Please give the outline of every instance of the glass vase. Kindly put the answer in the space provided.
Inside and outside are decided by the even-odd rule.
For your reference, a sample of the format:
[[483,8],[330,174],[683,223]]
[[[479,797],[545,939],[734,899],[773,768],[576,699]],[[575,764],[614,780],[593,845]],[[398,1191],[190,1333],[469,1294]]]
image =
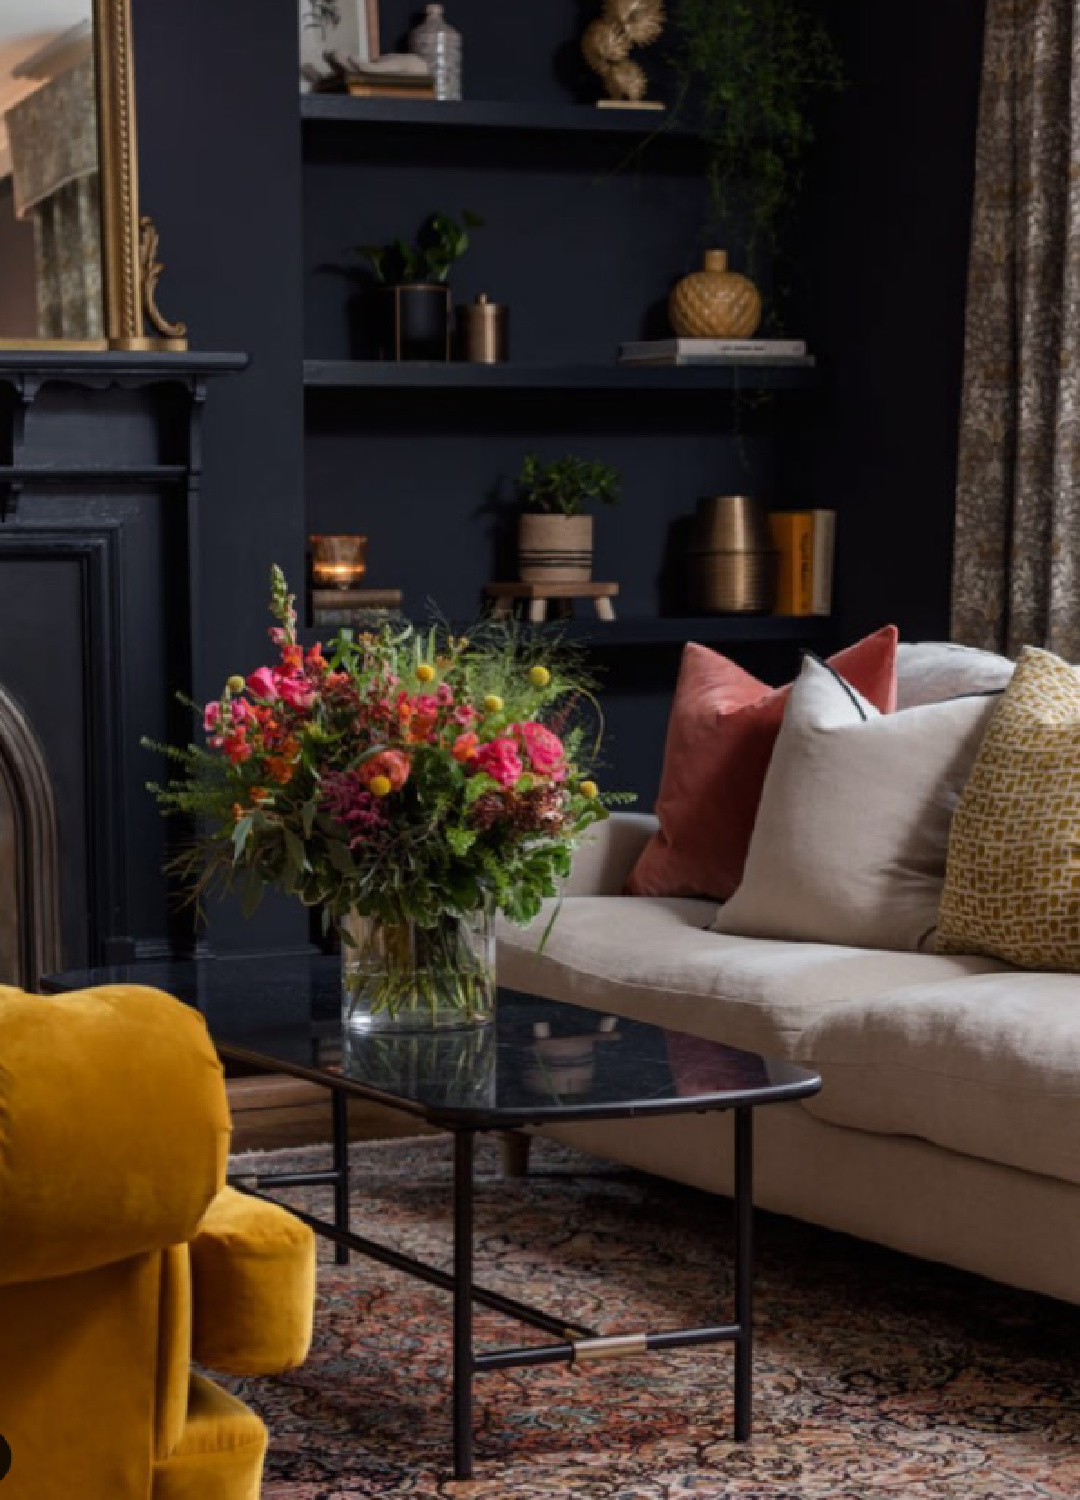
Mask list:
[[342,970],[343,1020],[349,1031],[423,1031],[480,1026],[493,1019],[496,987],[494,934],[491,909],[484,907],[465,917],[447,916],[428,928],[407,919],[395,924],[353,913],[342,920]]

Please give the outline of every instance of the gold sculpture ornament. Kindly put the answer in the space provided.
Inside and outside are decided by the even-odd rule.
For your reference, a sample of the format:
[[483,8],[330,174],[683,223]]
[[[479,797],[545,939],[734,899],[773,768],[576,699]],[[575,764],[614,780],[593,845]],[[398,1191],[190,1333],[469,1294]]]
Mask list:
[[675,287],[669,300],[669,315],[676,336],[681,338],[750,339],[758,329],[762,314],[762,300],[759,291],[749,278],[729,269],[727,251],[709,249],[705,252],[703,269],[686,276]]
[[599,102],[601,106],[662,108],[663,106],[646,100],[647,78],[644,69],[630,56],[632,49],[652,45],[662,34],[665,17],[662,0],[605,0],[601,15],[589,25],[582,38],[582,52],[587,63],[600,76],[609,97]]

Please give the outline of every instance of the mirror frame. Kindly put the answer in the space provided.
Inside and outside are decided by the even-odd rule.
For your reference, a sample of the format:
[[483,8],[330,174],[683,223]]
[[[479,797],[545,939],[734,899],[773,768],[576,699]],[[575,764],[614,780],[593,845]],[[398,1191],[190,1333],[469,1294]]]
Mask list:
[[0,339],[0,350],[43,350],[157,352],[187,350],[187,330],[183,324],[167,322],[158,309],[155,290],[163,268],[158,259],[158,235],[152,220],[140,214],[133,28],[130,0],[93,0],[95,77],[98,112],[101,243],[105,338],[99,340],[25,339]]

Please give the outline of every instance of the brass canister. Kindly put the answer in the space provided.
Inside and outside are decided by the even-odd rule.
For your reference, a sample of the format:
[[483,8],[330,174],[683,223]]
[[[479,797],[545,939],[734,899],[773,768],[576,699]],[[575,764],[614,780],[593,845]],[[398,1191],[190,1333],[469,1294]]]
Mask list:
[[465,362],[493,364],[507,362],[509,358],[509,307],[490,302],[485,294],[479,294],[473,304],[462,306],[460,310],[461,356]]

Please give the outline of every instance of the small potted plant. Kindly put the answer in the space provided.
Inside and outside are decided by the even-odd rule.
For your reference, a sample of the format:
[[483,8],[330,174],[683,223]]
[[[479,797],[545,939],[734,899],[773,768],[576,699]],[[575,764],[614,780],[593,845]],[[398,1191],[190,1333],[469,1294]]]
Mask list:
[[525,510],[519,519],[518,545],[520,581],[534,583],[583,583],[591,580],[593,551],[593,517],[584,513],[589,503],[614,504],[621,499],[621,478],[617,468],[571,455],[544,464],[536,454],[527,455],[516,485]]
[[466,210],[460,224],[443,213],[432,214],[424,223],[412,245],[400,238],[386,245],[358,245],[354,250],[365,258],[385,296],[386,314],[382,343],[383,356],[398,360],[423,360],[446,361],[450,358],[451,292],[448,283],[451,268],[468,250],[471,230],[482,226],[482,219]]

